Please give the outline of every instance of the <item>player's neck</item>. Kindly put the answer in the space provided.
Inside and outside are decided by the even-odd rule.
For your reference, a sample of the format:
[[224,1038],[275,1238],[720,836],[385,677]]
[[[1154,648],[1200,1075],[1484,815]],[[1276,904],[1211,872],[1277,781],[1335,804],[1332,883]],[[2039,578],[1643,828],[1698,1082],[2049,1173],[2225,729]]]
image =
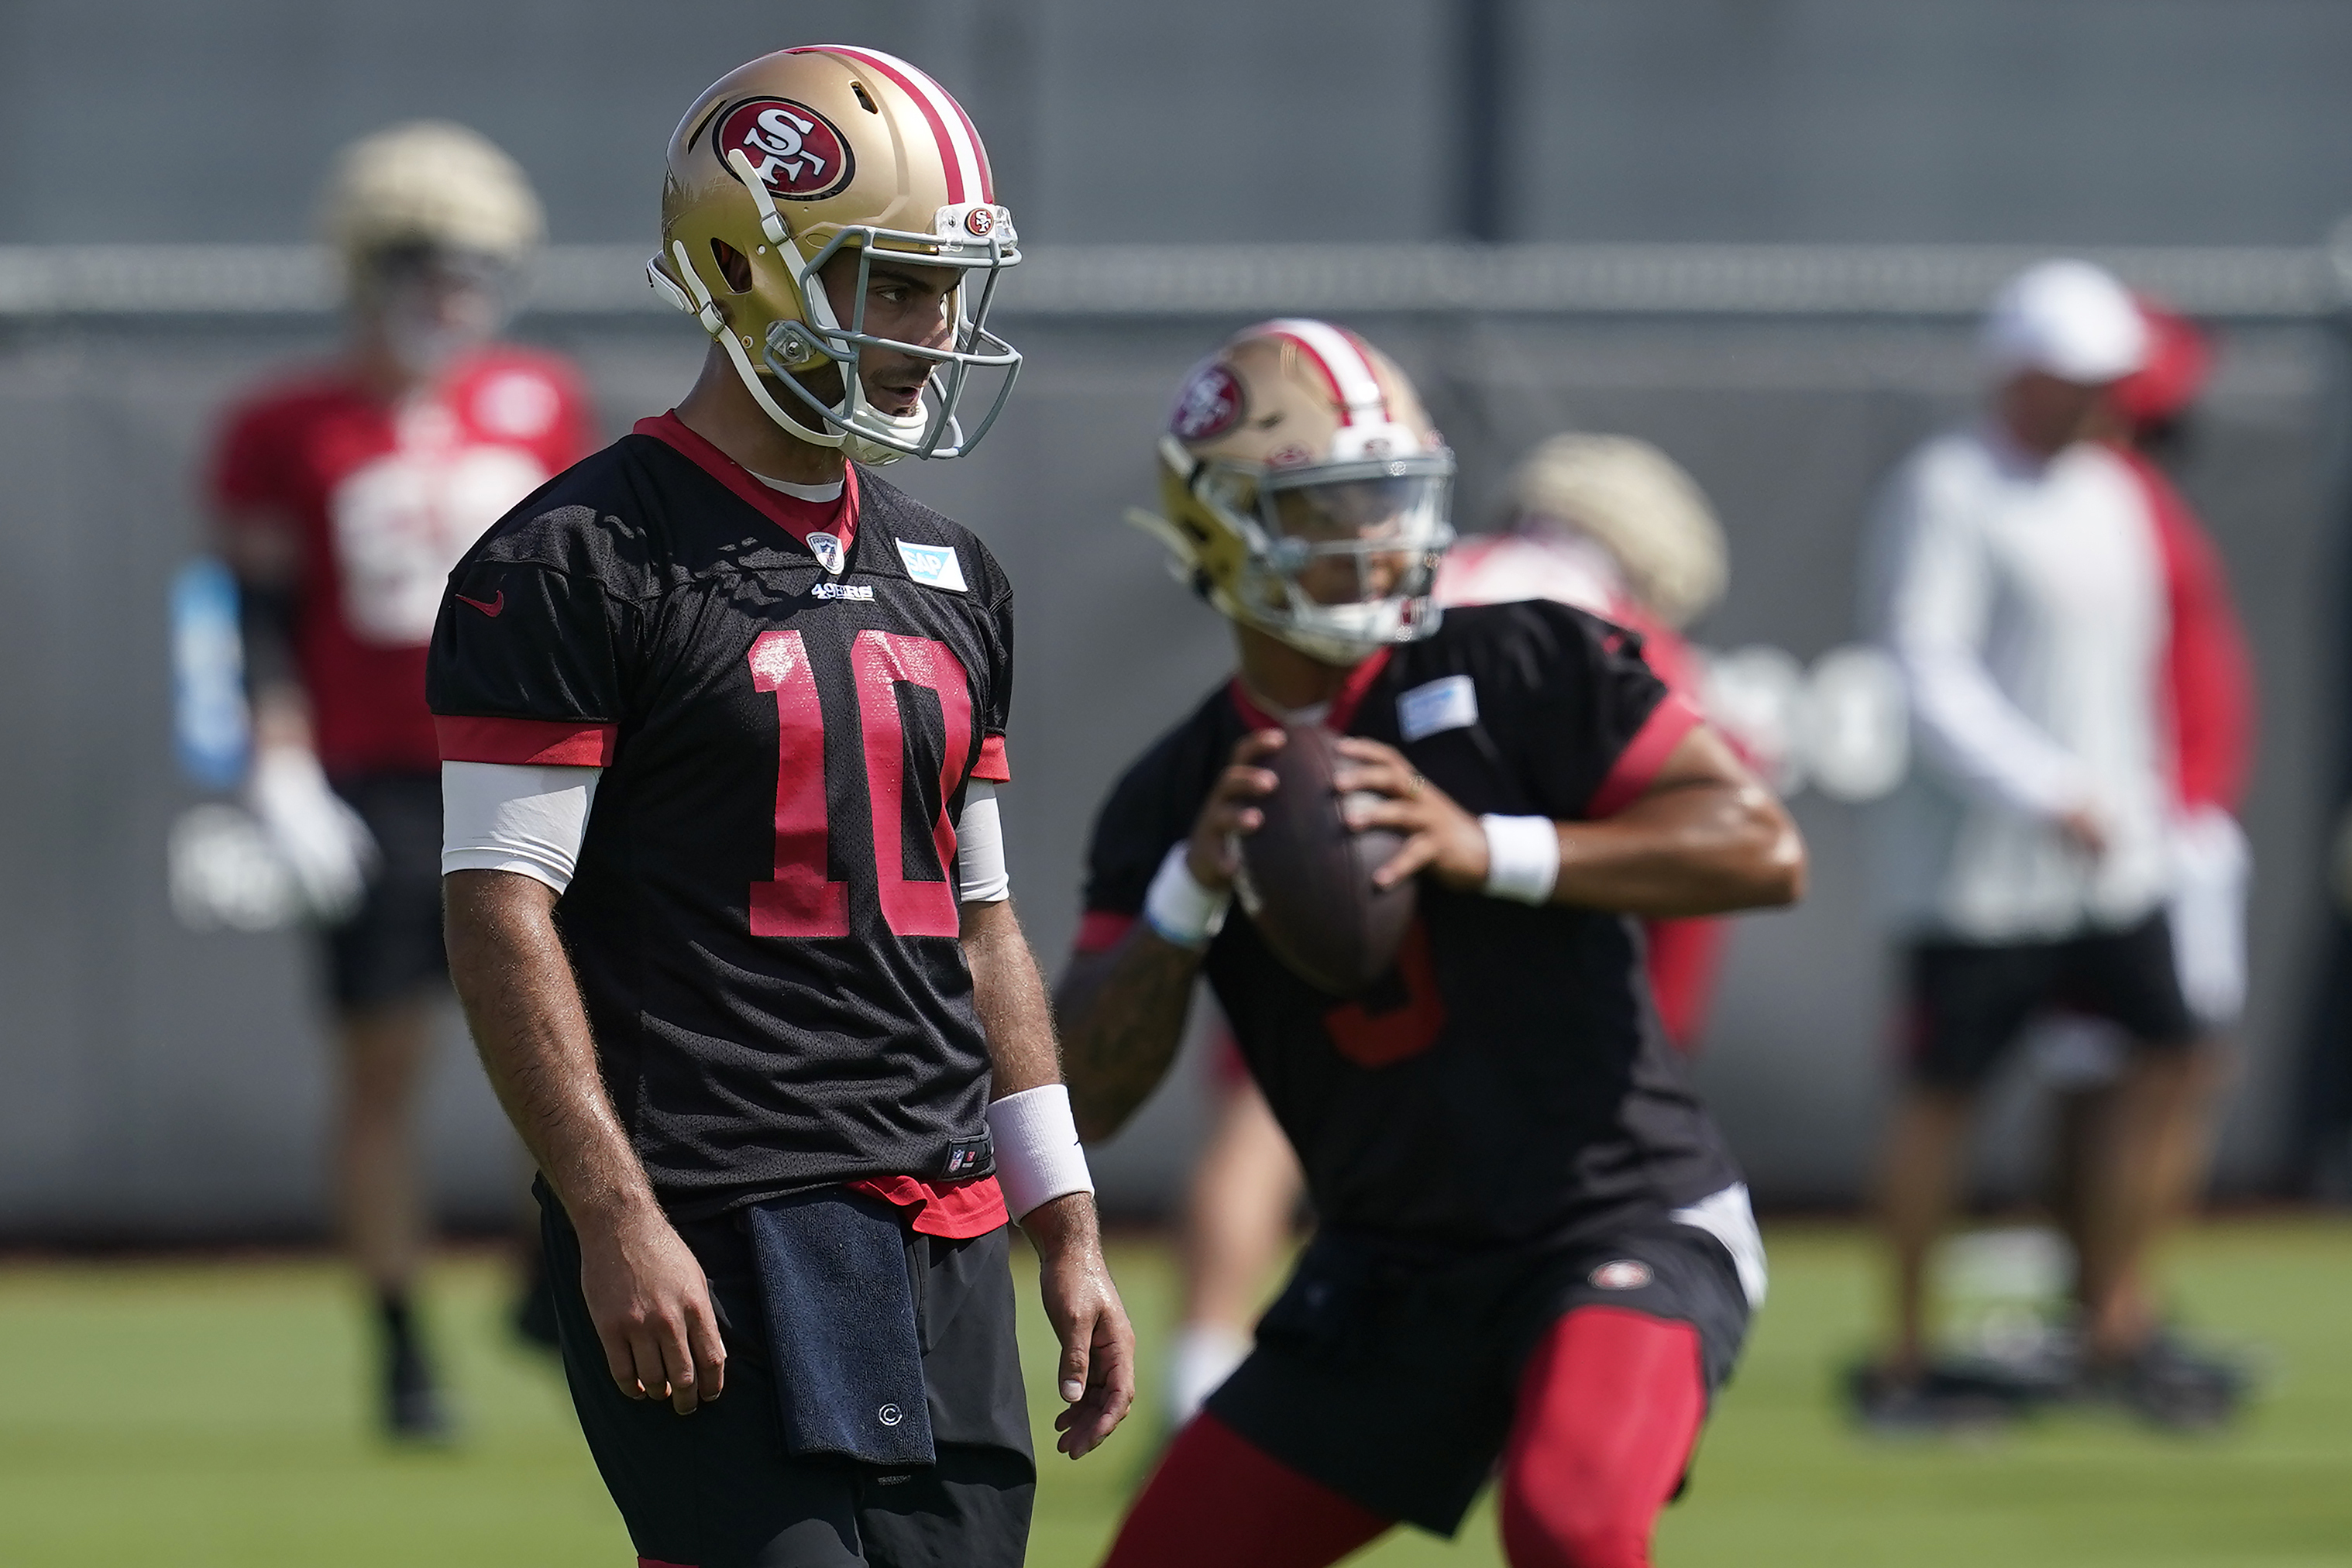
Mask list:
[[1344,686],[1352,668],[1328,665],[1255,627],[1234,624],[1243,685],[1265,705],[1288,713],[1331,702]]
[[795,484],[821,485],[841,479],[845,465],[841,450],[798,439],[779,427],[749,395],[725,354],[713,344],[694,386],[676,407],[680,421],[751,473]]

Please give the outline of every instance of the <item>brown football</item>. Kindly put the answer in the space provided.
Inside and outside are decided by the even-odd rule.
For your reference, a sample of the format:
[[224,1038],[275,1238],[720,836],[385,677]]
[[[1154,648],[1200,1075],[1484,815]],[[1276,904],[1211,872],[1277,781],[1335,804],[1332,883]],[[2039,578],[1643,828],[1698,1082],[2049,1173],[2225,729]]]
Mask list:
[[1321,726],[1290,727],[1285,746],[1265,763],[1278,778],[1276,789],[1259,803],[1264,820],[1257,831],[1242,837],[1244,908],[1277,957],[1303,980],[1331,994],[1347,996],[1366,989],[1388,969],[1415,910],[1415,882],[1411,877],[1385,890],[1375,889],[1371,876],[1401,848],[1403,836],[1384,827],[1351,833],[1341,816],[1342,799],[1334,790],[1337,737]]

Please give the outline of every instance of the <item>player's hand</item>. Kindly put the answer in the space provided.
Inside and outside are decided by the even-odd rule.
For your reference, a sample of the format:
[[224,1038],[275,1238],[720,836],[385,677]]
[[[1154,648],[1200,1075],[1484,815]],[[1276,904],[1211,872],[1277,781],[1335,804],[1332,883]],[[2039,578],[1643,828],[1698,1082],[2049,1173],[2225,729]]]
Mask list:
[[1335,785],[1343,795],[1370,794],[1381,798],[1347,803],[1342,814],[1351,830],[1385,826],[1405,835],[1405,843],[1392,858],[1374,874],[1374,883],[1384,889],[1426,868],[1449,888],[1475,890],[1484,887],[1491,865],[1485,832],[1476,819],[1421,774],[1399,751],[1378,741],[1343,736],[1336,746],[1346,764],[1335,774]]
[[2068,809],[2058,816],[2056,823],[2062,834],[2073,847],[2094,860],[2104,858],[2109,846],[2110,837],[2104,815],[2095,805],[2084,804]]
[[1239,869],[1238,837],[1255,832],[1263,823],[1263,813],[1254,803],[1273,793],[1278,784],[1276,773],[1260,764],[1280,749],[1287,737],[1279,728],[1255,731],[1237,742],[1230,764],[1218,777],[1202,808],[1190,840],[1187,861],[1192,876],[1202,887],[1215,892],[1232,887]]
[[359,815],[330,785],[314,754],[305,746],[276,746],[263,750],[257,758],[247,790],[247,802],[296,885],[310,915],[331,923],[356,910],[381,857],[374,839]]
[[726,1355],[701,1265],[659,1210],[636,1211],[614,1222],[588,1221],[578,1226],[583,1253],[582,1283],[586,1303],[616,1385],[631,1399],[666,1398],[679,1415],[691,1414],[701,1402],[717,1400],[723,1391]]
[[1092,1196],[1076,1192],[1042,1204],[1020,1222],[1040,1253],[1043,1303],[1061,1345],[1056,1390],[1067,1407],[1055,1417],[1056,1448],[1075,1459],[1097,1448],[1123,1420],[1134,1402],[1135,1351],[1133,1332],[1102,1256]]

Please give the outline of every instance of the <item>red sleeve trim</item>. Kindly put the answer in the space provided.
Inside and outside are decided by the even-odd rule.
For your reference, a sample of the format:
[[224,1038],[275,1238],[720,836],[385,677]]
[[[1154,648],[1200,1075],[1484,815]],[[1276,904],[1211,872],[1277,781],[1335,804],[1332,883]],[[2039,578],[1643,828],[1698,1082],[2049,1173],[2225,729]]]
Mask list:
[[996,1177],[988,1176],[962,1182],[934,1184],[902,1174],[862,1179],[847,1184],[850,1189],[878,1197],[899,1207],[919,1209],[910,1225],[914,1230],[953,1241],[982,1237],[1010,1223],[1010,1215]]
[[435,725],[442,761],[534,765],[609,766],[617,741],[617,724],[598,725],[575,721],[435,715]]
[[1090,955],[1109,951],[1124,940],[1138,920],[1138,915],[1108,910],[1088,910],[1084,913],[1074,945],[1074,951],[1079,955]]
[[1002,736],[991,735],[983,739],[971,777],[1000,783],[1010,782],[1011,776],[1005,742]]
[[1663,698],[1620,755],[1589,802],[1584,816],[1589,819],[1603,818],[1621,811],[1645,793],[1675,747],[1702,720],[1686,698],[1670,691]]

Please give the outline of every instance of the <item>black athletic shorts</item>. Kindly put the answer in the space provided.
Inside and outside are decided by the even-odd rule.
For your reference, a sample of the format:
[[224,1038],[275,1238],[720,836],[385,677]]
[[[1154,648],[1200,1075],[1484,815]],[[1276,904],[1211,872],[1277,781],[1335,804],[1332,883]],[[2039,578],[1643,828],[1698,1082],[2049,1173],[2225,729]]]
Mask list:
[[321,931],[327,983],[334,1007],[347,1015],[407,1000],[427,987],[446,986],[448,971],[442,933],[441,849],[443,836],[441,788],[438,773],[374,773],[335,779],[334,789],[362,817],[378,846],[382,859],[356,911],[345,921]]
[[[1729,1377],[1745,1338],[1750,1310],[1730,1253],[1710,1233],[1665,1221],[1542,1252],[1487,1255],[1438,1266],[1405,1263],[1368,1244],[1325,1233],[1310,1244],[1284,1291],[1258,1324],[1255,1350],[1206,1404],[1207,1410],[1271,1458],[1378,1514],[1451,1537],[1508,1439],[1521,1367],[1549,1328],[1572,1309],[1601,1304],[1691,1324],[1698,1332],[1709,1400]],[[1630,1259],[1644,1269],[1610,1268]]]
[[2126,931],[2045,942],[1999,944],[1924,942],[1912,946],[1907,953],[1910,1015],[1909,1068],[1914,1082],[1935,1088],[1969,1090],[1983,1083],[2033,1015],[2057,1007],[2113,1021],[2146,1048],[2179,1048],[2192,1043],[2202,1031],[2181,994],[2168,921],[2161,910]]
[[733,1215],[678,1227],[706,1271],[728,1356],[723,1397],[681,1417],[664,1401],[629,1399],[615,1387],[581,1291],[579,1239],[562,1209],[541,1182],[542,1228],[566,1376],[588,1445],[644,1563],[686,1568],[1018,1568],[1025,1554],[1036,1477],[1017,1351],[1007,1227],[959,1242],[908,1232],[908,1254],[938,1465],[888,1471],[845,1459],[789,1458],[781,1436],[779,1406],[749,1240]]

